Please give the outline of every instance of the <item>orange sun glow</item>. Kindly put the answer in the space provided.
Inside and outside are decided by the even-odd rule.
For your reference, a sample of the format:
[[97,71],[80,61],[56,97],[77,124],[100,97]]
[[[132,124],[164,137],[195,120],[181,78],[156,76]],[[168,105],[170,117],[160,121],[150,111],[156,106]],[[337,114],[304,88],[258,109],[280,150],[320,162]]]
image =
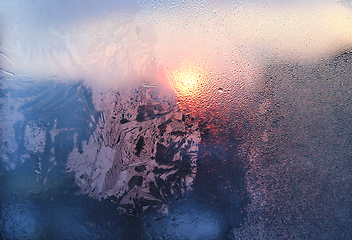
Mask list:
[[182,66],[171,74],[170,78],[171,82],[171,85],[178,95],[184,96],[188,96],[193,95],[199,90],[199,86],[202,80],[203,76],[202,69],[201,71],[200,67],[189,66],[183,65],[185,66]]

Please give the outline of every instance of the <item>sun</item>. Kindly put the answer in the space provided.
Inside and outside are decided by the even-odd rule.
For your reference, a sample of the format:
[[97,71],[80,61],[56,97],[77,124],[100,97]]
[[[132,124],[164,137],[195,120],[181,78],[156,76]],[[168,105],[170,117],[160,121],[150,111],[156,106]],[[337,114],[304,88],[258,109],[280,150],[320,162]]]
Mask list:
[[171,77],[171,85],[175,91],[179,94],[183,96],[188,96],[196,94],[197,91],[202,80],[202,75],[203,75],[201,70],[200,67],[188,66],[183,65],[185,66],[182,66],[173,73]]

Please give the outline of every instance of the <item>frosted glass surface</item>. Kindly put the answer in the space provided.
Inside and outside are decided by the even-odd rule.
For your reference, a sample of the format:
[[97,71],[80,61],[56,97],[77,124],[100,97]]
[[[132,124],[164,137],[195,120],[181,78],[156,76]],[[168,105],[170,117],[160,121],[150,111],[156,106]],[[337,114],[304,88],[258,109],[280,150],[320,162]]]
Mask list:
[[271,1],[141,1],[50,0],[39,1],[3,0],[0,6],[0,239],[188,239],[193,240],[204,239],[352,239],[352,67],[352,2],[347,0]]

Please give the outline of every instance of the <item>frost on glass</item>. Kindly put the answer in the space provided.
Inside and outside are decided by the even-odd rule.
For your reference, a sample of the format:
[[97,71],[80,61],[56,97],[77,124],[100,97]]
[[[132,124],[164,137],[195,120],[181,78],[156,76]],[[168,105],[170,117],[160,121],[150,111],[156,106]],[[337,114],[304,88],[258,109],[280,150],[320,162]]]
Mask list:
[[0,234],[3,239],[341,239],[351,239],[352,212],[351,125],[351,59],[352,19],[350,1],[144,1],[30,1],[4,0],[0,4]]
[[76,145],[68,157],[67,163],[68,171],[75,171],[76,183],[82,188],[82,192],[99,199],[108,198],[125,208],[131,213],[140,214],[142,209],[135,209],[140,207],[144,210],[150,206],[161,206],[165,200],[180,197],[190,190],[196,171],[196,161],[200,140],[199,128],[191,115],[184,115],[177,106],[173,96],[164,94],[154,86],[149,87],[144,84],[134,89],[127,89],[102,97],[103,107],[96,130],[87,141]]

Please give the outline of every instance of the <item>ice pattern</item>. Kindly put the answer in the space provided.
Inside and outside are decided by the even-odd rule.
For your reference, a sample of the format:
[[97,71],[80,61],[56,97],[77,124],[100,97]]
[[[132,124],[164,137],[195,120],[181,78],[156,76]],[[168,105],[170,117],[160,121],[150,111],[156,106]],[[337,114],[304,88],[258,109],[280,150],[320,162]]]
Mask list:
[[127,87],[121,91],[102,95],[103,110],[95,131],[89,139],[83,142],[81,148],[75,143],[75,147],[68,157],[67,167],[69,171],[75,172],[76,182],[81,187],[82,192],[99,199],[110,199],[129,212],[137,214],[151,206],[161,208],[166,201],[179,197],[192,189],[192,183],[196,173],[196,162],[200,139],[200,132],[197,124],[191,115],[184,115],[177,106],[173,93],[166,94],[155,86],[149,87],[143,84],[132,87]]

